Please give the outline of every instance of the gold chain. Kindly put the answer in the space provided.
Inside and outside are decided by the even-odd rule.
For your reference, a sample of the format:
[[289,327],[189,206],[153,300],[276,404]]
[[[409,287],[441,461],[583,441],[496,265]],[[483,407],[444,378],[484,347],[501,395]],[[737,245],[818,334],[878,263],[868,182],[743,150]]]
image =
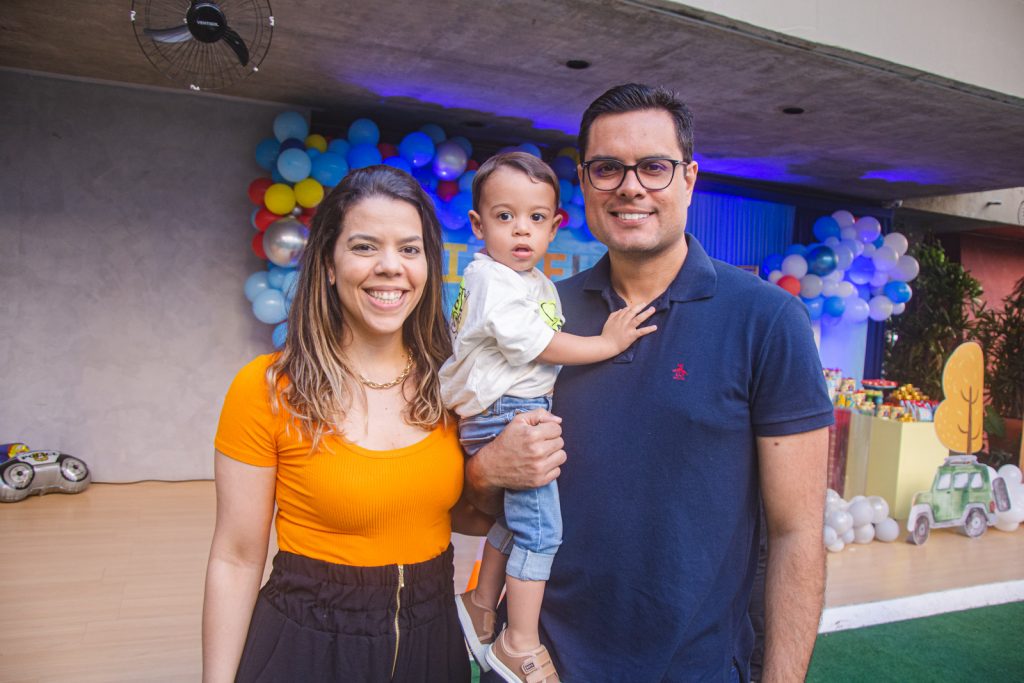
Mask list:
[[401,373],[394,379],[388,382],[382,383],[377,383],[369,380],[360,374],[359,377],[360,382],[366,387],[379,390],[391,388],[403,382],[409,375],[413,366],[413,359],[411,354],[407,354],[407,362]]

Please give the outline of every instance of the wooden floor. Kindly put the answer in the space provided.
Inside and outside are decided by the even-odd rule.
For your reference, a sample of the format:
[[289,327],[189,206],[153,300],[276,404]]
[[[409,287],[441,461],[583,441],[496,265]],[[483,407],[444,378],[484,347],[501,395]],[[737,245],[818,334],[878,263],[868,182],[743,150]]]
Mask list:
[[[96,485],[76,496],[53,495],[0,506],[0,682],[76,681],[197,681],[200,676],[200,620],[204,572],[214,520],[215,504],[213,482]],[[926,546],[916,547],[901,542],[855,546],[830,557],[826,604],[831,607],[869,602],[922,593],[1024,578],[1024,530],[1009,535],[994,530],[973,541],[951,532],[935,531]],[[479,547],[479,538],[456,537],[456,587],[464,588]]]

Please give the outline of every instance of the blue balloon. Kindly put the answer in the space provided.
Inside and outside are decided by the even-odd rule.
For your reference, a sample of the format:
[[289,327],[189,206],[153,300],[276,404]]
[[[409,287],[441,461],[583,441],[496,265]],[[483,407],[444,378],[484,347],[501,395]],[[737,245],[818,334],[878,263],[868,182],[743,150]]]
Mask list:
[[560,179],[559,182],[559,190],[560,204],[563,205],[571,203],[571,199],[574,192],[574,186],[568,180]]
[[838,261],[835,253],[832,248],[823,245],[810,248],[805,256],[808,264],[808,271],[819,276],[824,276],[834,271],[837,266]]
[[542,156],[540,148],[536,144],[529,142],[524,142],[518,146],[518,150],[532,155],[540,159]]
[[282,152],[279,156],[277,162],[277,168],[284,179],[291,183],[296,183],[310,176],[312,161],[304,149],[289,149]]
[[425,189],[432,192],[437,188],[439,180],[438,179],[429,166],[421,166],[413,169],[412,174],[421,185]]
[[861,255],[854,259],[849,269],[847,269],[846,278],[855,285],[863,285],[869,282],[875,271],[875,266],[873,260],[869,257]]
[[829,316],[840,318],[845,310],[845,302],[843,298],[835,296],[825,298],[823,308],[823,312]]
[[580,206],[584,206],[585,201],[584,198],[583,189],[581,185],[576,185],[574,188],[574,194],[571,202]]
[[858,297],[862,299],[868,303],[873,297],[870,286],[866,284],[856,284],[855,287]]
[[426,133],[420,132],[414,132],[405,136],[399,145],[399,154],[408,161],[415,167],[422,167],[428,164],[433,158],[435,151],[435,145],[433,141]]
[[305,150],[306,148],[303,141],[295,138],[289,138],[282,142],[280,145],[279,153],[291,149]]
[[255,153],[256,160],[258,165],[265,170],[270,171],[275,167],[277,156],[280,150],[280,142],[274,138],[266,138],[257,145]]
[[257,294],[253,301],[253,312],[256,318],[262,322],[269,324],[276,324],[284,321],[287,316],[287,310],[284,296],[282,292],[276,289],[268,288]]
[[567,227],[571,229],[578,229],[583,226],[585,219],[585,213],[583,209],[576,204],[570,203],[563,208],[568,215],[565,225],[560,227]]
[[344,158],[346,157],[351,146],[347,140],[343,138],[336,138],[329,142],[327,150],[329,152],[337,153]]
[[799,244],[790,244],[784,251],[784,256],[787,256],[795,254],[802,256],[806,255],[806,246]]
[[554,159],[551,165],[552,168],[560,179],[569,180],[574,180],[577,175],[577,168],[576,163],[571,157],[563,156],[559,156]]
[[443,241],[449,243],[466,244],[474,236],[471,230],[450,230],[444,229],[442,235]]
[[811,320],[819,320],[823,314],[825,298],[822,295],[811,299],[802,299],[808,311]]
[[319,155],[312,160],[311,169],[311,176],[318,182],[325,187],[332,187],[338,184],[348,172],[349,168],[346,159],[336,152],[329,151]]
[[767,278],[770,273],[774,270],[780,270],[783,258],[783,256],[779,254],[771,254],[762,261],[761,270],[762,277]]
[[285,178],[281,174],[275,163],[274,167],[271,171],[271,177],[274,183],[282,183],[286,182]]
[[829,237],[835,237],[839,238],[841,234],[841,229],[836,219],[831,216],[824,216],[817,219],[814,223],[812,231],[815,237],[818,241],[823,242]]
[[301,140],[305,140],[309,133],[309,126],[304,116],[298,112],[288,111],[280,114],[276,117],[273,124],[273,128],[275,136],[279,141],[283,141],[289,138],[297,138]]
[[437,209],[438,217],[444,228],[450,231],[456,231],[465,227],[468,222],[468,218],[467,214],[459,212],[455,206],[454,208],[451,202],[444,202],[443,199]]
[[[427,135],[430,138],[434,145],[438,145],[446,140],[447,137],[445,132],[439,125],[432,123],[428,123],[421,126],[420,131]],[[470,154],[468,151],[467,156]]]
[[348,140],[353,146],[364,145],[371,145],[376,146],[380,139],[380,132],[376,123],[369,119],[365,118],[361,118],[352,122],[348,130]]
[[291,269],[285,269],[285,274],[280,288],[289,302],[294,298],[298,284],[299,270],[295,268]]
[[878,248],[884,245],[884,236],[880,234],[873,242],[873,245],[877,248]]
[[473,179],[478,171],[475,170],[469,170],[462,174],[458,180],[459,192],[471,192]]
[[272,342],[275,348],[279,349],[283,347],[287,337],[287,328],[288,330],[287,322],[282,322],[274,328],[272,335]]
[[467,158],[472,156],[473,150],[471,142],[466,138],[462,136],[455,136],[449,140],[454,143],[459,145],[466,152]]
[[247,279],[244,285],[244,291],[246,297],[251,303],[259,293],[269,288],[268,275],[267,271],[260,271],[250,275]]
[[347,157],[349,168],[353,170],[379,164],[382,162],[382,156],[376,145],[370,144],[354,144],[349,151]]
[[307,147],[305,150],[306,154],[311,158],[309,159],[314,159],[321,154],[320,150],[312,147]]
[[462,222],[460,228],[468,225],[468,213],[473,207],[473,200],[471,192],[463,191],[455,195],[449,202],[449,209],[451,213],[462,217]]
[[384,164],[404,171],[411,174],[413,169],[410,163],[400,156],[393,156],[383,160]]
[[254,229],[258,230],[258,226],[256,224],[255,220],[258,213],[261,207],[257,207],[253,209],[251,214],[250,221],[251,224]]
[[884,285],[883,292],[894,304],[904,303],[910,300],[912,293],[910,286],[906,282],[900,281],[890,281]]
[[428,198],[431,200],[434,210],[437,211],[443,207],[445,203],[432,189],[424,188],[424,191]]
[[275,265],[271,265],[268,270],[268,283],[271,288],[282,290],[285,277],[290,272],[294,272],[294,269],[290,268],[285,268]]

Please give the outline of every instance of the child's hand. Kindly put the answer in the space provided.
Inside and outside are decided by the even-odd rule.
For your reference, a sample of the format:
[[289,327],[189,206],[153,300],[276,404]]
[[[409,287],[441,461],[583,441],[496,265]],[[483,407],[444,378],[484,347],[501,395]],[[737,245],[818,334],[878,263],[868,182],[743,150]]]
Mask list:
[[608,318],[603,328],[601,337],[613,346],[616,354],[620,353],[625,350],[637,339],[653,332],[658,328],[654,325],[643,327],[638,327],[655,313],[655,307],[644,304],[633,306],[628,306],[612,313]]

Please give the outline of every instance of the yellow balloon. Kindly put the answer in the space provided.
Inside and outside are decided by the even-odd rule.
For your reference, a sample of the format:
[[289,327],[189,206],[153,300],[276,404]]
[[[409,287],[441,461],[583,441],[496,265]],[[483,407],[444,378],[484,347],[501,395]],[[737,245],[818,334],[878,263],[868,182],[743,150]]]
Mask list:
[[283,183],[275,183],[268,188],[264,196],[264,203],[267,209],[273,213],[279,215],[287,215],[295,208],[296,202],[295,194],[291,186]]
[[319,182],[312,178],[307,178],[295,184],[294,191],[295,199],[299,205],[305,208],[312,208],[317,206],[323,200],[324,194],[324,188]]
[[578,151],[573,147],[565,147],[558,151],[557,156],[566,156],[571,158],[577,163],[579,163],[579,158]]
[[327,148],[327,141],[324,136],[317,134],[310,134],[305,140],[305,147],[316,149],[321,153],[325,152]]

